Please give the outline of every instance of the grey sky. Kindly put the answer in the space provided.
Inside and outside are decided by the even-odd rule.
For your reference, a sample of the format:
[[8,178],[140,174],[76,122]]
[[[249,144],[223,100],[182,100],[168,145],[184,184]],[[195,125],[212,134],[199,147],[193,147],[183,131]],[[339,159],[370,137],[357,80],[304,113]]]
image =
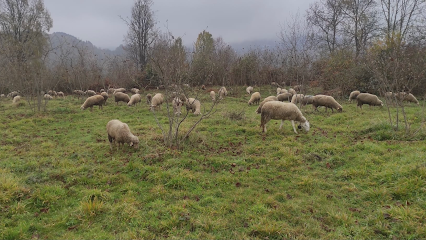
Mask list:
[[[210,32],[214,38],[221,36],[226,43],[233,43],[253,40],[272,39],[277,39],[277,35],[281,30],[281,26],[285,26],[291,17],[298,13],[303,17],[308,6],[318,0],[154,0],[153,8],[157,25],[163,32],[168,27],[175,37],[182,37],[185,45],[189,45],[196,41],[198,34],[204,30]],[[127,31],[127,25],[118,17],[128,18],[135,0],[44,0],[45,6],[49,11],[53,20],[53,27],[50,32],[65,32],[85,41],[91,41],[96,47],[114,49],[123,43],[123,38]]]

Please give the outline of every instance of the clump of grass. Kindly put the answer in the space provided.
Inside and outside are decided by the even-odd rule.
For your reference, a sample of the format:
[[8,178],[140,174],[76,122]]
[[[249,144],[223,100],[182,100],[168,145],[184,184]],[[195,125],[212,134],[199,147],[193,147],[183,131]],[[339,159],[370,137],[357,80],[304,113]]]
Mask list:
[[241,111],[229,111],[224,114],[225,117],[235,121],[236,120],[244,120],[245,118],[245,109]]
[[103,205],[104,205],[103,201],[96,196],[94,195],[93,195],[89,197],[89,198],[82,201],[81,202],[81,206],[82,212],[87,216],[91,216],[89,217],[95,216],[101,213],[103,209]]

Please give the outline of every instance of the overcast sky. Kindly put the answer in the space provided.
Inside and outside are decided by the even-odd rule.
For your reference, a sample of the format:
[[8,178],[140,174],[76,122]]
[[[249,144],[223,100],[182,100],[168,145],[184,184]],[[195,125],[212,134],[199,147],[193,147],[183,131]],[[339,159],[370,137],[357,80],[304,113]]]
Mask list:
[[[225,43],[232,43],[255,40],[271,39],[275,40],[282,27],[286,25],[290,18],[298,13],[302,18],[310,4],[319,0],[153,0],[152,10],[155,14],[156,26],[165,32],[166,26],[175,37],[182,37],[185,45],[190,45],[195,42],[199,33],[205,30],[211,33],[214,38],[222,37]],[[45,6],[50,13],[53,20],[53,27],[50,32],[64,32],[85,41],[91,41],[96,47],[114,49],[123,43],[123,39],[127,32],[127,26],[119,16],[129,19],[134,0],[44,0]]]

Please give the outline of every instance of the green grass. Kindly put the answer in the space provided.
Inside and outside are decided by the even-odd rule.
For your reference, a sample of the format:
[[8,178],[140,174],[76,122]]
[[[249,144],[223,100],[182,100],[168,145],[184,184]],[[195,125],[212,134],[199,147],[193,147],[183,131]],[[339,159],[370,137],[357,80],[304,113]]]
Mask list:
[[[25,239],[34,238],[53,239],[172,238],[211,239],[314,239],[382,239],[386,238],[407,239],[426,239],[426,134],[422,126],[423,112],[418,105],[407,105],[406,110],[411,129],[407,134],[404,130],[395,132],[388,122],[387,108],[372,108],[356,109],[356,104],[341,100],[345,112],[314,112],[309,105],[302,110],[311,124],[311,130],[307,133],[294,134],[290,122],[284,122],[283,129],[278,130],[280,121],[272,120],[267,124],[268,132],[263,134],[260,128],[260,115],[254,113],[257,106],[248,106],[244,87],[229,89],[230,95],[218,106],[216,114],[200,123],[180,149],[164,147],[162,135],[146,105],[131,107],[113,104],[111,98],[102,111],[95,106],[93,112],[79,110],[83,101],[71,97],[49,101],[47,112],[33,113],[25,106],[16,107],[8,100],[0,100],[0,130],[3,134],[0,140],[0,239]],[[110,150],[106,132],[106,122],[115,118],[127,123],[140,140],[140,149],[133,149],[127,145],[119,150]],[[190,115],[181,128],[187,130],[199,117]],[[201,94],[201,101],[207,110],[211,103],[207,92]],[[166,109],[164,105],[158,117],[161,123],[167,124]],[[275,89],[262,87],[262,98],[274,94]]]

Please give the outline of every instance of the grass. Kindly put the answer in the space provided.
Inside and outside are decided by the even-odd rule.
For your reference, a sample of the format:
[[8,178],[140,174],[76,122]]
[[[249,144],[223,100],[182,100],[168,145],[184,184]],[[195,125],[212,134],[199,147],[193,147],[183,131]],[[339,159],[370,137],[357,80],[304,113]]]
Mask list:
[[[302,110],[311,124],[311,130],[307,133],[294,134],[290,122],[285,122],[282,130],[278,130],[280,121],[272,120],[267,124],[268,134],[261,134],[259,115],[255,114],[256,106],[248,106],[244,87],[229,89],[230,95],[218,107],[216,114],[200,123],[181,149],[167,148],[163,145],[162,135],[146,105],[131,107],[112,104],[111,98],[102,111],[95,107],[93,112],[78,109],[84,100],[71,98],[50,100],[47,112],[33,113],[26,106],[16,107],[8,100],[0,100],[0,131],[4,134],[0,140],[0,239],[40,238],[95,239],[128,238],[265,239],[295,238],[300,239],[336,239],[369,238],[426,239],[426,159],[425,131],[422,127],[422,111],[418,105],[407,105],[406,110],[412,131],[394,131],[388,123],[386,109],[364,107],[362,111],[342,99],[344,113],[315,112],[309,107]],[[133,149],[127,145],[119,150],[110,150],[105,127],[107,122],[115,118],[127,123],[140,140],[140,149]],[[181,128],[187,130],[199,118],[191,115]],[[166,109],[164,105],[158,118],[161,123],[167,124]],[[275,90],[264,87],[261,91],[262,96],[274,95]],[[211,103],[207,92],[200,100],[207,108]]]

